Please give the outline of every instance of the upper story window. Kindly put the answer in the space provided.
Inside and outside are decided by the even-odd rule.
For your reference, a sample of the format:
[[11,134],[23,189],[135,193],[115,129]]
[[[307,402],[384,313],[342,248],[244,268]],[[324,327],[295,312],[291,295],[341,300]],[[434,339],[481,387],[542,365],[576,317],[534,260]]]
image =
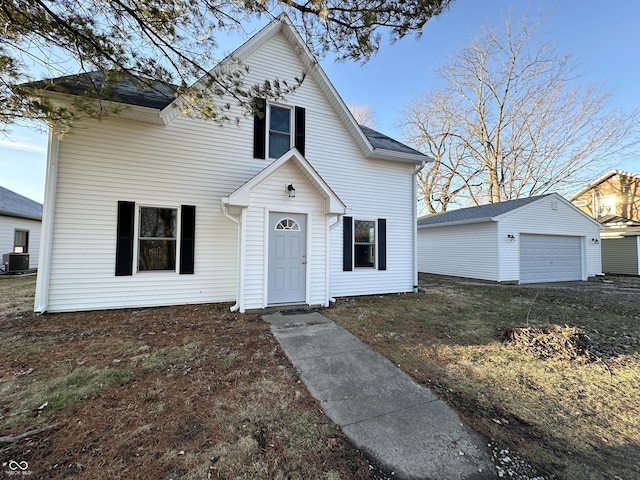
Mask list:
[[262,159],[269,158],[278,158],[294,146],[304,157],[305,153],[306,118],[306,109],[298,106],[293,107],[280,105],[270,104],[264,99],[256,99],[256,113],[254,117],[253,157]]
[[269,146],[269,158],[278,158],[285,153],[291,148],[291,108],[274,105],[270,105],[269,112],[269,134],[268,138]]
[[597,198],[597,216],[600,217],[616,213],[616,195],[599,195]]

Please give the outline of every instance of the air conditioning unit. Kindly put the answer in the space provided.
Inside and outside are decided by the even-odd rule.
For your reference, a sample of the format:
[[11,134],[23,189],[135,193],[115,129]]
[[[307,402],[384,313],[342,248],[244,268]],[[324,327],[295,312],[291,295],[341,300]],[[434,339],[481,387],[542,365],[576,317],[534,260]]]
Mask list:
[[8,253],[3,255],[3,263],[5,272],[18,272],[25,271],[29,270],[29,254],[25,253]]

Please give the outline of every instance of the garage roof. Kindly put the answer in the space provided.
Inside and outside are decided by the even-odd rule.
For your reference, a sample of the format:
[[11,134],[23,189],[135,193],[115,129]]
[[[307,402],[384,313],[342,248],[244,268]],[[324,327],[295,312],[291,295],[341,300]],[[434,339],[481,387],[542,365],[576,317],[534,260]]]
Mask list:
[[417,224],[420,227],[453,223],[473,223],[492,220],[496,217],[536,201],[542,198],[557,194],[547,194],[524,198],[520,198],[508,201],[458,209],[450,211],[434,214],[419,218]]
[[0,187],[0,215],[29,219],[42,220],[42,210],[43,206],[39,203],[16,193],[3,187]]

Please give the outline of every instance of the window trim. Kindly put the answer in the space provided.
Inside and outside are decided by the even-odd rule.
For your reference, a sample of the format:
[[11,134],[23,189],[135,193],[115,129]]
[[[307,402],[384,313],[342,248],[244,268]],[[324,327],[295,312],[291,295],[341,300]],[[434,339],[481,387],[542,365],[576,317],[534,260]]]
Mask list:
[[290,112],[290,126],[289,139],[290,137],[289,149],[296,148],[301,155],[305,156],[306,120],[306,109],[300,106],[268,101],[264,98],[254,98],[253,141],[253,158],[266,160],[267,159],[271,160],[275,157],[269,157],[270,111],[269,107],[274,106],[288,109]]
[[[377,269],[378,265],[378,230],[377,219],[361,218],[357,218],[353,217],[352,240],[352,247],[353,251],[352,255],[353,261],[353,269]],[[356,242],[356,233],[357,231],[356,222],[365,222],[373,224],[374,234],[373,242]],[[373,246],[373,262],[369,265],[357,265],[356,245],[366,245]]]
[[[170,208],[178,210],[176,227],[178,232],[178,236],[176,244],[176,267],[174,273],[182,274],[195,274],[196,220],[196,205],[184,205],[176,206],[141,204],[132,201],[118,200],[117,205],[115,255],[115,276],[132,276],[138,273],[139,249],[139,213],[141,207]],[[171,275],[172,270],[149,270],[153,272],[164,272]]]
[[[134,265],[136,274],[157,273],[161,272],[170,273],[178,273],[180,269],[180,257],[181,237],[180,233],[182,228],[181,221],[182,213],[180,207],[173,206],[146,204],[140,204],[136,203],[135,215],[134,250]],[[154,269],[140,270],[140,241],[143,239],[157,239],[166,237],[140,237],[141,225],[141,211],[143,208],[166,209],[176,210],[176,218],[175,237],[170,238],[175,240],[175,251],[174,253],[175,261],[173,269]]]
[[[343,252],[343,265],[342,269],[344,272],[358,270],[365,270],[373,269],[379,271],[387,271],[387,251],[388,247],[387,236],[387,218],[381,218],[374,219],[365,217],[355,218],[351,216],[342,216],[343,235],[343,244],[342,248]],[[374,222],[374,266],[355,266],[355,221],[361,221]]]

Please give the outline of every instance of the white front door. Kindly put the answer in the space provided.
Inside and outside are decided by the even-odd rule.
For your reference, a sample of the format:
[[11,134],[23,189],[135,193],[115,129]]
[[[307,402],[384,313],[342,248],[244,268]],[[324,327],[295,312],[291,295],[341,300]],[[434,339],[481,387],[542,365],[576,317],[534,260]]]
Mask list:
[[269,221],[268,283],[268,305],[298,303],[304,303],[306,299],[306,215],[270,212]]

